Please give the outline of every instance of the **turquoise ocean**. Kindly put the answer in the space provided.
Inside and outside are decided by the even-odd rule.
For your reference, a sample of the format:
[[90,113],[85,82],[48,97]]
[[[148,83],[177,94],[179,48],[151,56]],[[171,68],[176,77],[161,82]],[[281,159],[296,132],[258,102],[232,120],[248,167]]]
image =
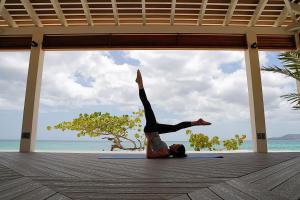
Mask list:
[[[110,151],[111,142],[107,141],[49,141],[44,140],[42,141],[37,141],[36,149],[37,151],[54,152],[91,152]],[[300,140],[268,140],[268,149],[271,151],[300,151]],[[19,140],[0,140],[0,151],[18,151],[20,142]],[[194,151],[190,146],[188,141],[165,141],[168,145],[181,143],[185,145],[187,151]],[[252,151],[252,145],[251,141],[245,141],[243,145],[239,149],[242,150]],[[130,144],[123,143],[124,146],[128,146]]]

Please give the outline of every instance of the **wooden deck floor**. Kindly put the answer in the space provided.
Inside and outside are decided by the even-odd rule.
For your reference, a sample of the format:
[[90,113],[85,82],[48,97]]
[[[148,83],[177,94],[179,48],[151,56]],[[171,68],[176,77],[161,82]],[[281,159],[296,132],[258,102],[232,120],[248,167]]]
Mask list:
[[0,199],[33,199],[37,200],[46,199],[50,200],[65,199],[176,199],[188,200],[193,199],[294,199],[300,198],[300,153],[278,153],[258,154],[254,153],[224,154],[224,158],[197,158],[175,159],[156,159],[152,160],[142,159],[98,159],[98,154],[34,153],[27,154],[17,153],[0,153]]

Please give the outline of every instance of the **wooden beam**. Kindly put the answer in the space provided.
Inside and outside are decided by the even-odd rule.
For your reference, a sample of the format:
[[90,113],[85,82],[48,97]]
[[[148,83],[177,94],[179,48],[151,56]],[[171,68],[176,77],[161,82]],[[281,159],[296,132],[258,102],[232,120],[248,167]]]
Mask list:
[[31,46],[31,42],[32,38],[28,36],[19,37],[13,36],[7,36],[5,37],[0,37],[0,50],[5,50],[3,51],[10,50],[30,50]]
[[223,24],[224,25],[226,26],[229,25],[230,22],[236,6],[238,1],[239,0],[231,0],[231,2],[227,11]]
[[168,33],[180,33],[203,34],[245,34],[249,31],[253,31],[257,34],[276,35],[294,35],[294,33],[289,31],[284,27],[247,27],[225,26],[205,26],[201,27],[197,26],[172,26],[160,25],[142,26],[138,25],[124,26],[113,26],[110,25],[106,26],[72,26],[66,27],[60,26],[52,27],[54,26],[41,28],[35,27],[19,27],[18,29],[10,28],[2,28],[2,32],[0,32],[0,36],[23,35],[30,35],[34,32],[39,31],[44,33],[45,35],[50,34],[71,34],[75,35],[80,34],[115,34],[126,33],[130,34],[135,33],[139,34],[142,33],[146,33],[150,34],[161,33],[165,34]]
[[202,2],[200,10],[198,17],[198,19],[197,23],[199,26],[203,24],[202,23],[204,16],[208,0],[202,0]]
[[294,32],[300,30],[300,23],[299,22],[295,22],[291,24],[286,27],[286,29],[290,32]]
[[282,25],[285,20],[288,16],[288,14],[289,14],[287,9],[285,6],[284,9],[283,9],[278,17],[274,23],[274,25],[272,26],[278,27]]
[[25,8],[27,12],[31,18],[34,24],[38,27],[43,27],[43,26],[38,16],[32,6],[29,0],[20,0]]
[[250,31],[246,34],[248,47],[245,52],[246,68],[248,88],[249,101],[250,107],[250,113],[252,132],[252,136],[253,148],[254,152],[265,153],[268,151],[267,146],[266,134],[265,119],[264,107],[263,98],[261,78],[260,69],[259,57],[258,48],[254,48],[252,45],[257,42],[257,38],[255,32],[250,32]]
[[[178,49],[200,49],[211,50],[213,49],[242,50],[247,48],[245,34],[234,35],[230,34],[176,34],[178,33],[168,34],[165,33],[161,34],[156,33],[154,34],[94,34],[82,35],[84,34],[73,35],[69,33],[65,35],[58,34],[51,35],[47,34],[44,37],[43,49],[50,50],[66,50],[83,49],[87,50],[94,49],[96,50],[101,49]],[[292,50],[296,49],[294,35],[283,36],[281,35],[258,35],[257,38],[258,48],[261,50]],[[26,49],[30,49],[31,38],[22,36],[4,36],[0,38],[0,50]]]
[[93,26],[94,25],[91,14],[90,15],[90,10],[88,5],[87,0],[81,0],[81,1],[84,11],[87,21],[90,26]]
[[248,26],[255,26],[257,21],[258,21],[259,18],[266,5],[268,1],[269,0],[260,0],[257,6],[255,11],[252,16],[250,22],[249,20]]
[[10,27],[17,28],[18,26],[9,13],[6,9],[7,8],[3,7],[1,13],[2,18],[7,22]]
[[291,10],[297,13],[298,15],[300,12],[300,5],[292,2],[290,3],[291,7]]
[[4,8],[5,2],[7,0],[0,0],[0,16],[2,12],[3,7],[4,9],[5,7]]
[[67,21],[68,20],[66,20],[60,5],[58,1],[59,0],[50,0],[53,6],[56,13],[57,14],[60,21],[63,26],[68,26]]
[[146,4],[145,0],[142,0],[142,14],[143,24],[145,27],[146,23]]
[[47,35],[44,38],[43,48],[48,50],[67,49],[137,49],[213,49],[242,50],[247,47],[245,35],[224,35],[202,34],[197,35],[195,34],[103,34],[99,35],[81,35],[75,36],[69,35],[55,35],[51,36]]
[[296,49],[295,38],[293,35],[288,36],[276,35],[257,35],[257,42],[259,50],[294,50]]
[[119,26],[119,20],[118,13],[117,9],[116,0],[111,0],[113,12],[115,23],[116,26]]
[[[295,34],[295,41],[297,49],[298,50],[300,50],[300,40],[299,35],[300,31],[296,31]],[[299,95],[300,93],[300,81],[296,80],[297,91]]]
[[1,0],[0,3],[0,14],[4,20],[8,23],[9,26],[14,28],[18,27],[16,23],[15,23],[13,19],[9,13],[6,9],[5,6],[5,1],[7,0]]
[[294,22],[296,22],[296,20],[297,22],[296,17],[291,7],[290,1],[288,0],[284,0],[285,4],[286,7],[289,14],[293,21]]
[[35,32],[32,36],[32,41],[34,41],[36,45],[32,45],[31,49],[27,81],[25,99],[23,116],[22,129],[21,139],[20,146],[20,152],[32,152],[35,150],[35,146],[37,131],[37,125],[39,108],[40,94],[43,65],[44,52],[42,49],[43,33]]
[[175,12],[176,4],[176,0],[172,0],[171,13],[170,24],[173,25],[174,25]]

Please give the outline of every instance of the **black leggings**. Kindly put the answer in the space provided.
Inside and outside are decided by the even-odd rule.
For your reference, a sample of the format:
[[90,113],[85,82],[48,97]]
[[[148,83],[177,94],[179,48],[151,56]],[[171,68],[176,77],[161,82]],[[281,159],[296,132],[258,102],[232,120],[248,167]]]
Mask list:
[[144,128],[144,132],[147,133],[153,132],[157,132],[160,134],[162,133],[175,132],[181,129],[187,128],[192,126],[192,123],[189,121],[182,122],[175,125],[161,124],[156,122],[156,119],[150,103],[148,100],[144,89],[142,88],[143,89],[139,89],[139,96],[141,100],[144,107],[146,122],[146,124]]

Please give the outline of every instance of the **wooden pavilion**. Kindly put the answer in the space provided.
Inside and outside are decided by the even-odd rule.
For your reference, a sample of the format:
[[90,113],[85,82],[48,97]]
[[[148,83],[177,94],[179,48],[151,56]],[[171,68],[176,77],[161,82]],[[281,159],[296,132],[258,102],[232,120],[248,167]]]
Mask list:
[[[300,153],[268,153],[264,111],[259,59],[258,51],[267,50],[290,50],[300,48],[299,33],[300,4],[296,0],[131,0],[0,0],[0,51],[13,50],[30,50],[30,57],[21,135],[20,153],[0,153],[0,199],[143,199],[159,199],[176,197],[178,199],[300,199]],[[223,160],[198,159],[172,160],[96,160],[97,156],[88,154],[69,154],[23,153],[34,152],[43,65],[44,51],[53,50],[84,50],[86,49],[174,49],[241,50],[245,52],[252,132],[253,151],[258,153],[240,154],[227,154]],[[297,83],[298,92],[300,92],[300,84]]]

